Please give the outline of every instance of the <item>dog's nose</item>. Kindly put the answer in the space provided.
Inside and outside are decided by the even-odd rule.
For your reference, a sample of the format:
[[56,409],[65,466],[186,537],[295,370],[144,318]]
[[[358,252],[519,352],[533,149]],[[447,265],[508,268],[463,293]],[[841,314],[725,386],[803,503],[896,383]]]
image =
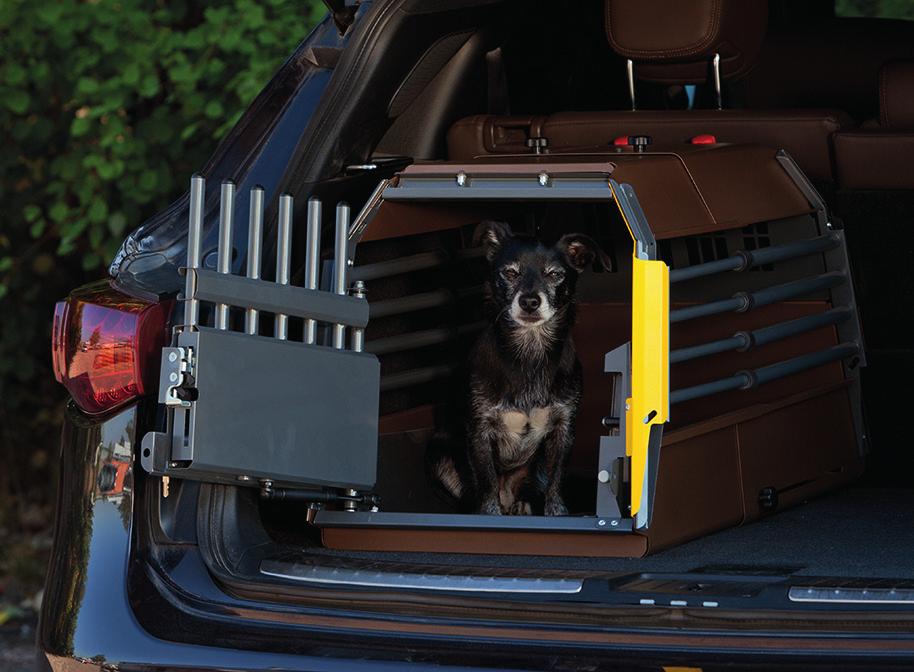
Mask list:
[[525,312],[532,313],[537,311],[541,304],[539,296],[532,294],[527,294],[519,297],[519,303],[521,307]]

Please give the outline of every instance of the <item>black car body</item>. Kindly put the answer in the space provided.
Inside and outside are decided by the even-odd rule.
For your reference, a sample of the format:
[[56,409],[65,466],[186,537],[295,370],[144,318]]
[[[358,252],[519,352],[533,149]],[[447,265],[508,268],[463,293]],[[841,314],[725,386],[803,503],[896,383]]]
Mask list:
[[[657,669],[669,667],[772,669],[869,669],[910,666],[914,657],[914,584],[909,565],[911,496],[903,419],[896,416],[907,400],[889,392],[911,369],[909,322],[911,228],[914,183],[883,166],[860,179],[835,151],[821,166],[814,157],[800,163],[847,226],[851,260],[856,265],[871,366],[864,381],[874,447],[864,493],[828,508],[801,545],[802,513],[783,529],[767,518],[754,537],[718,536],[721,547],[687,546],[658,561],[608,563],[532,558],[502,567],[489,555],[322,556],[318,543],[300,530],[307,508],[262,502],[247,488],[172,479],[167,485],[138,468],[142,437],[164,423],[152,386],[168,331],[155,322],[136,365],[152,373],[119,399],[98,399],[87,409],[84,387],[67,410],[54,546],[39,627],[40,669],[222,669],[371,670],[433,667],[549,669]],[[552,3],[482,0],[379,0],[357,3],[328,16],[291,56],[201,172],[211,181],[234,179],[241,195],[260,183],[273,201],[280,192],[362,204],[379,182],[413,161],[447,159],[446,134],[455,121],[473,115],[510,113],[517,121],[502,128],[508,152],[532,152],[530,119],[567,110],[627,110],[624,61],[604,40],[604,2]],[[914,22],[836,18],[829,3],[792,3],[770,2],[767,35],[754,76],[725,85],[725,106],[744,109],[835,107],[848,113],[830,147],[881,131],[863,120],[876,116],[878,67],[885,61],[914,56]],[[128,306],[138,321],[174,311],[186,249],[187,195],[128,236],[103,283],[76,290],[57,317],[61,331],[80,305]],[[339,561],[340,580],[305,585],[259,571],[262,560],[292,561],[304,566]],[[574,593],[460,589],[457,583],[468,575],[494,580],[581,580]],[[685,89],[648,79],[639,84],[639,108],[656,108],[651,123],[662,129],[664,109],[684,104]],[[893,591],[886,601],[802,602],[789,594],[799,587]],[[657,600],[632,602],[632,580],[665,582]],[[429,574],[454,581],[430,591],[393,579]],[[807,558],[820,552],[823,559],[815,583],[794,578]],[[217,234],[215,201],[205,207],[204,249],[211,249]],[[707,593],[715,609],[682,607],[679,596]],[[696,12],[735,11],[733,3],[694,3]],[[700,84],[689,94],[714,106],[712,86]],[[908,132],[882,128],[894,145],[911,142]],[[244,256],[232,259],[232,271],[242,272]]]

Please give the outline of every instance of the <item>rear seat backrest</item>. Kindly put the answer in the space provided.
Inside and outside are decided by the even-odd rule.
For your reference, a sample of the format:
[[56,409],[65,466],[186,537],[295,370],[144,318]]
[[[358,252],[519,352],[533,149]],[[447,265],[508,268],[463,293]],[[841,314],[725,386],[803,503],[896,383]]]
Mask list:
[[[448,132],[448,149],[451,160],[464,160],[478,155],[533,151],[526,147],[527,138],[544,137],[552,150],[605,146],[618,136],[647,135],[666,148],[687,143],[694,135],[711,134],[724,143],[759,143],[787,150],[810,177],[820,181],[833,180],[832,134],[851,125],[850,117],[838,110],[754,110],[726,109],[722,110],[653,110],[557,113],[544,117],[503,117],[480,115],[457,121]],[[634,61],[636,79],[660,83],[703,83],[707,80],[712,56],[719,52],[721,80],[730,81],[740,79],[752,69],[765,37],[767,5],[763,0],[606,0],[606,29],[608,41],[619,54]]]
[[881,69],[879,87],[879,121],[866,123],[856,130],[835,134],[835,147],[839,186],[846,189],[914,189],[914,81],[914,61],[896,61],[885,64]]

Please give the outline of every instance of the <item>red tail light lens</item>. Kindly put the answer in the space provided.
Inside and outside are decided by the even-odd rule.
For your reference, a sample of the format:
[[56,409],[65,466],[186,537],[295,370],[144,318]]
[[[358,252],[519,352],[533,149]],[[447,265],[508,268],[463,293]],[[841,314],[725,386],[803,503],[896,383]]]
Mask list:
[[166,344],[168,321],[173,302],[152,303],[124,295],[113,288],[107,280],[77,290],[66,300],[56,304],[53,323],[52,348],[53,367],[56,379],[66,387],[79,407],[88,414],[99,414],[113,409],[154,390],[158,378],[160,350]]

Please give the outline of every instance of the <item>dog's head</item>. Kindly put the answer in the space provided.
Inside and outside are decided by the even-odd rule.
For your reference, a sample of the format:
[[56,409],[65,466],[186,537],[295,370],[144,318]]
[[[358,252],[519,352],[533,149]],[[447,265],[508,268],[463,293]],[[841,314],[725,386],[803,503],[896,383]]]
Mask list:
[[550,247],[533,238],[513,234],[508,224],[502,222],[484,221],[477,227],[476,238],[483,245],[490,268],[491,297],[501,316],[520,327],[537,327],[565,314],[568,306],[572,303],[578,274],[596,262],[609,271],[611,264],[609,258],[589,236],[575,233],[565,235],[555,245]]

